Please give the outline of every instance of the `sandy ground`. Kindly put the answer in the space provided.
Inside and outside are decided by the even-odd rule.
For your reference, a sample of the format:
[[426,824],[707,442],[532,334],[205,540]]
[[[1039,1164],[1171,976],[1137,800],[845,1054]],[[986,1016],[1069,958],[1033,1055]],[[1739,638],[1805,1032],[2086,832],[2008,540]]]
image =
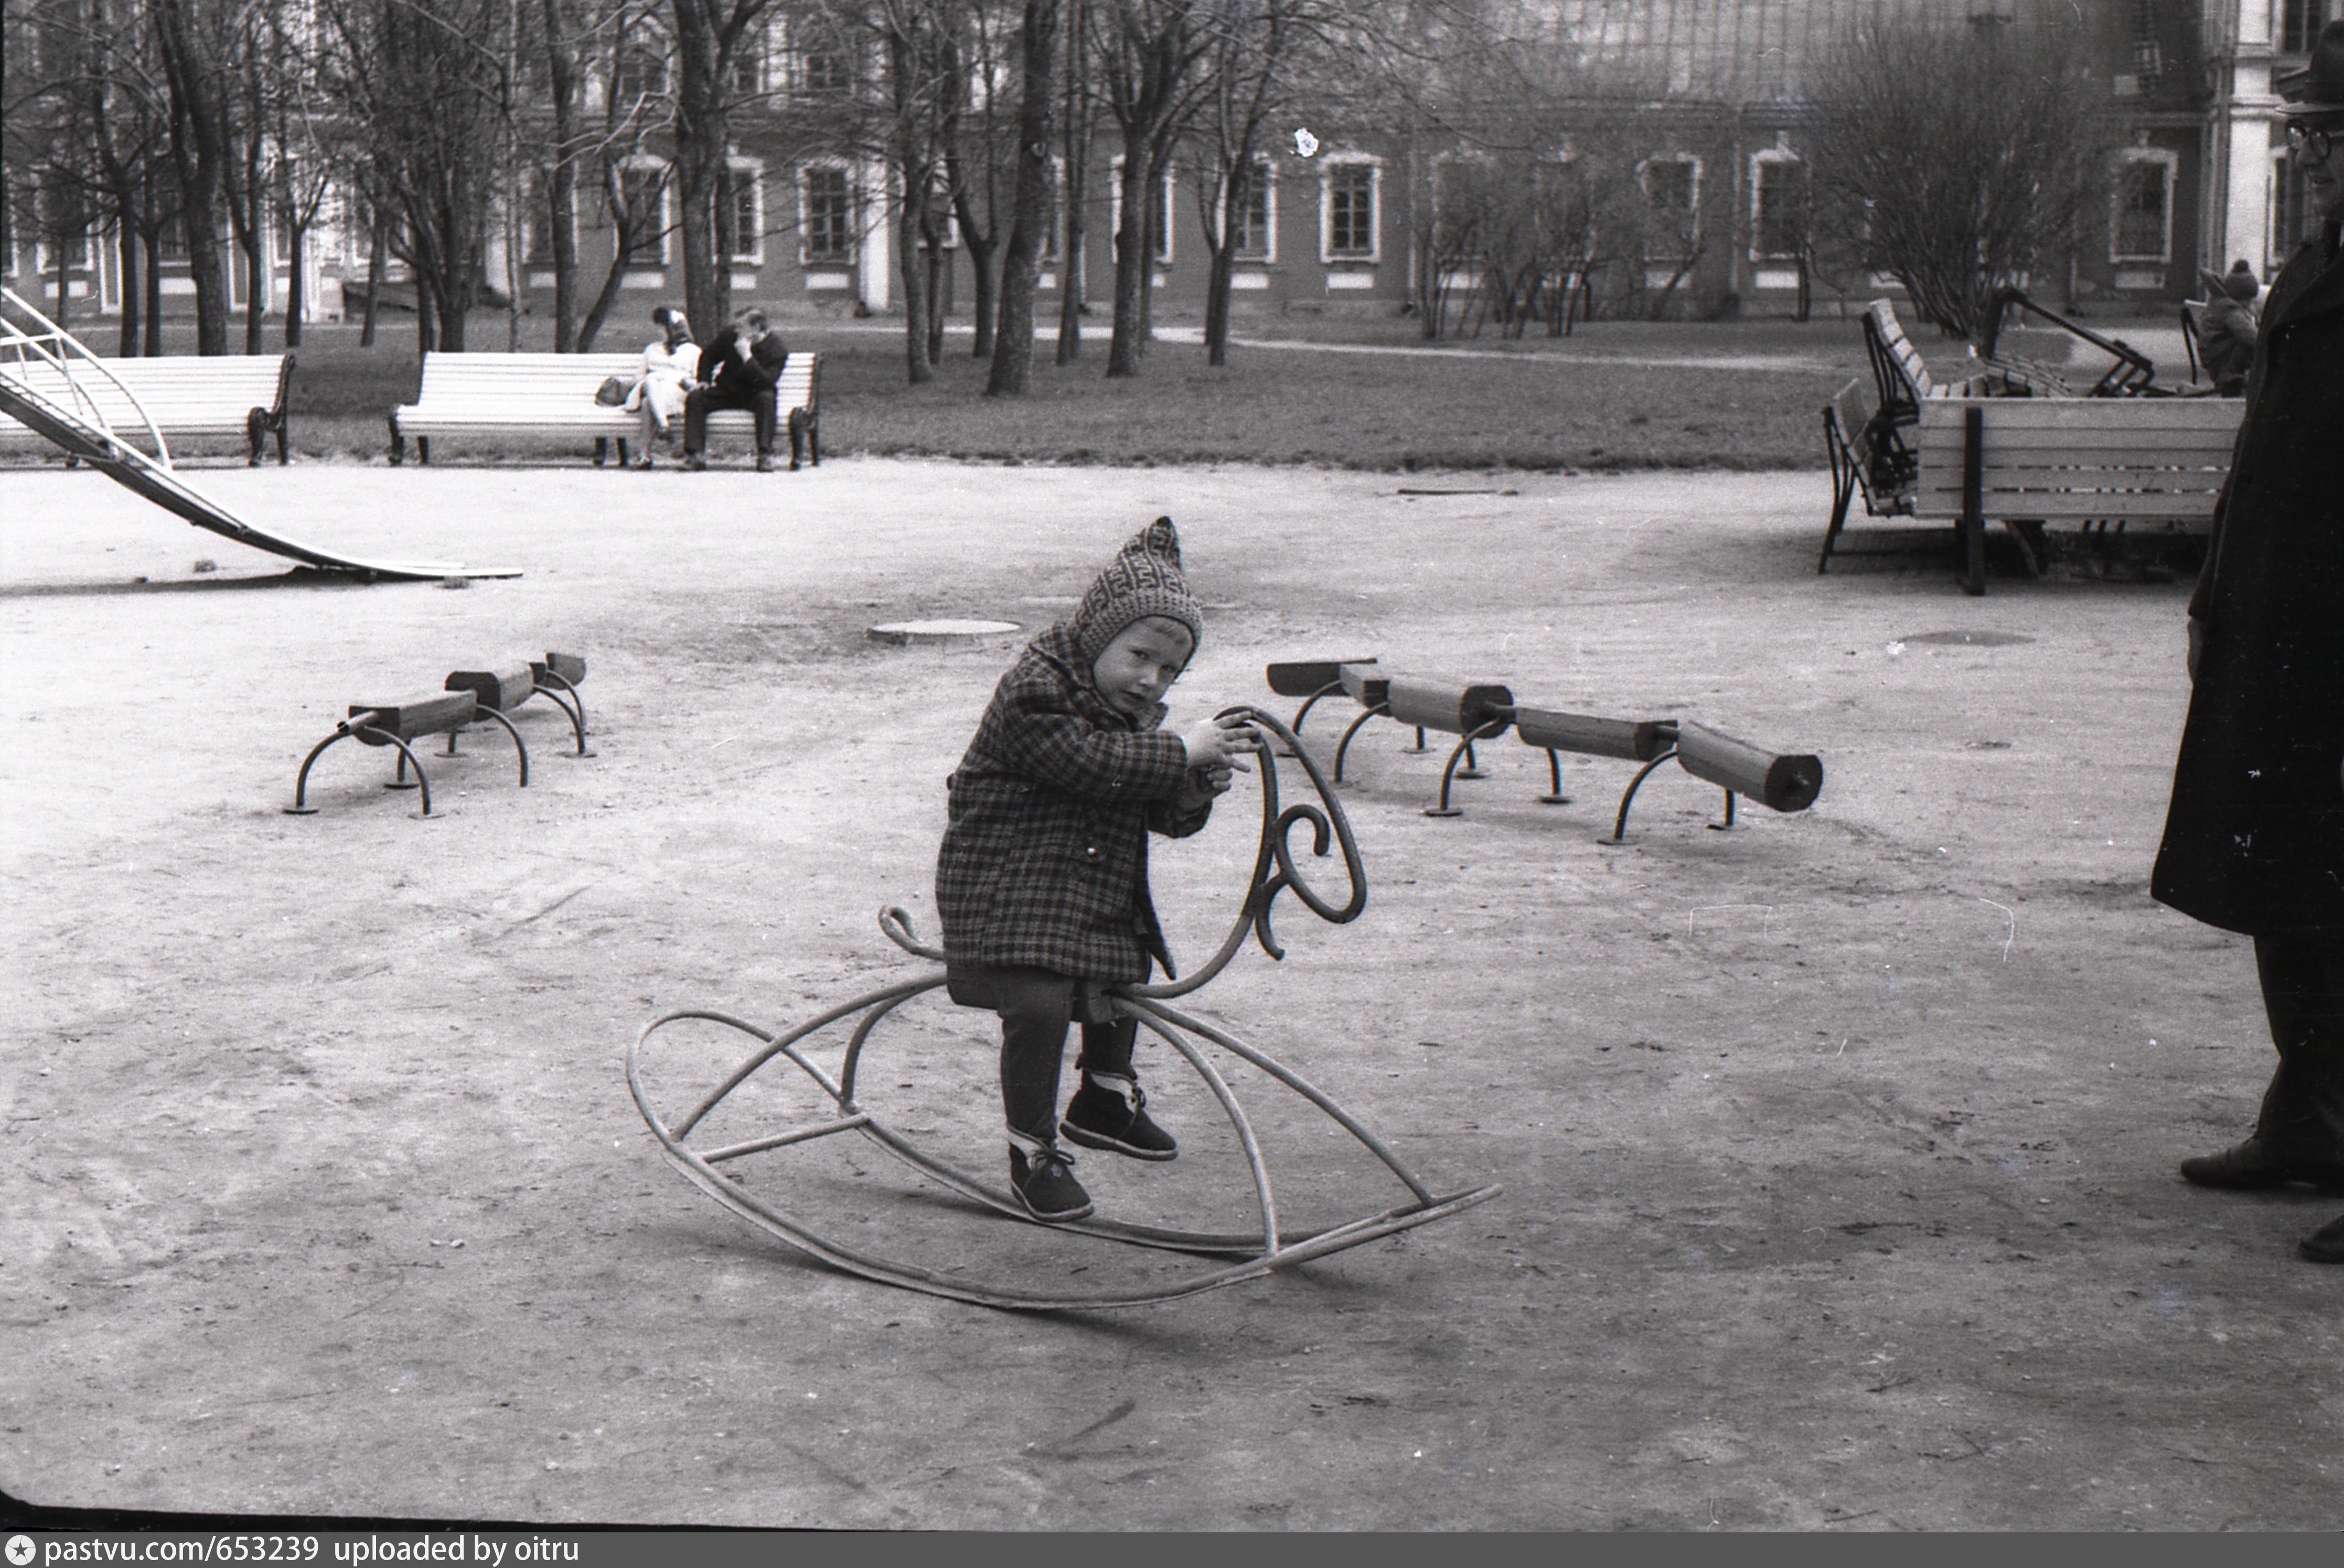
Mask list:
[[[2189,1190],[2173,1162],[2242,1134],[2269,1067],[2247,944],[2162,910],[2145,895],[2184,697],[2181,586],[1999,576],[1974,601],[1935,562],[1812,567],[1828,491],[1823,475],[1455,478],[1246,470],[1045,470],[839,460],[795,477],[312,466],[197,476],[256,522],[353,552],[520,565],[517,582],[359,587],[306,584],[83,473],[0,474],[6,933],[5,1490],[39,1503],[515,1519],[992,1529],[2333,1527],[2344,1412],[2343,1275],[2293,1256],[2336,1200]],[[1542,754],[1496,741],[1456,820],[1426,818],[1441,763],[1380,722],[1361,732],[1342,793],[1372,885],[1365,915],[1338,928],[1281,903],[1282,966],[1249,951],[1198,1004],[1343,1098],[1436,1189],[1503,1182],[1498,1199],[1403,1237],[1179,1304],[1106,1314],[1013,1315],[882,1287],[816,1265],[715,1207],[662,1166],[622,1082],[627,1044],[654,1013],[695,1005],[781,1023],[919,970],[874,928],[883,903],[928,914],[944,783],[1015,641],[880,648],[866,625],[929,615],[1046,623],[1136,526],[1174,514],[1211,622],[1175,717],[1266,694],[1268,660],[1374,652],[1394,666],[1505,680],[1529,703],[1625,716],[1687,716],[1826,762],[1817,805],[1711,832],[1719,794],[1671,767],[1644,786],[1623,845],[1603,843],[1629,765],[1581,759],[1548,807]],[[743,1163],[757,1193],[925,1263],[1059,1287],[1168,1276],[1177,1259],[1048,1234],[922,1195],[894,1161],[830,1144]],[[346,704],[436,690],[445,672],[552,650],[582,652],[594,757],[534,703],[527,791],[500,732],[432,764],[438,816],[384,789],[388,753],[338,745],[318,764],[313,817],[283,815],[299,761]],[[865,1069],[887,1116],[992,1171],[990,1018],[922,1003]],[[1243,1223],[1232,1138],[1200,1083],[1156,1047],[1141,1061],[1181,1161],[1080,1167],[1109,1213]],[[1296,1102],[1238,1073],[1290,1219],[1344,1219],[1399,1197]],[[1158,899],[1183,954],[1217,942],[1251,857],[1258,796],[1241,784],[1206,835],[1157,853]],[[684,1100],[740,1053],[711,1029],[659,1061],[654,1092]],[[1305,731],[1329,750],[1346,713],[1320,709]]]

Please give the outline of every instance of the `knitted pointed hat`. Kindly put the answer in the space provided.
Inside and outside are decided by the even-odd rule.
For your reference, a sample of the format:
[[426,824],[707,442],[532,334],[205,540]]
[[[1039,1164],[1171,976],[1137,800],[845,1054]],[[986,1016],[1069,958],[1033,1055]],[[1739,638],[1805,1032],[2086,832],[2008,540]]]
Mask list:
[[1177,537],[1170,518],[1161,517],[1132,537],[1087,590],[1071,622],[1077,646],[1085,661],[1094,661],[1120,632],[1143,617],[1162,616],[1187,626],[1194,641],[1201,641],[1201,611],[1184,582]]

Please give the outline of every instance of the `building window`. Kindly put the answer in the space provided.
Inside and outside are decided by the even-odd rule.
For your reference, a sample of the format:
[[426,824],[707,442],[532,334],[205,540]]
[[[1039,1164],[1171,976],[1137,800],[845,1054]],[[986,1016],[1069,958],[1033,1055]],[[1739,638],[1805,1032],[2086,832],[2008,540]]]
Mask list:
[[1371,161],[1356,160],[1327,164],[1322,177],[1322,260],[1375,260],[1379,255],[1380,166]]
[[86,201],[79,189],[66,186],[44,185],[38,191],[35,267],[36,273],[46,274],[55,271],[60,249],[69,270],[92,270],[96,266],[95,236]]
[[846,263],[854,259],[853,201],[847,168],[834,166],[810,166],[802,170],[802,257],[805,263]]
[[1275,233],[1275,176],[1273,164],[1267,157],[1256,157],[1243,198],[1231,207],[1229,243],[1235,258],[1268,264],[1276,259]]
[[[1154,259],[1157,265],[1168,265],[1174,257],[1174,191],[1177,171],[1167,167],[1154,193]],[[1118,155],[1110,161],[1110,231],[1118,237],[1121,230],[1124,158]]]
[[2119,262],[2165,262],[2170,259],[2170,194],[2176,170],[2174,156],[2143,148],[2123,158],[2117,166],[2113,197],[2110,260]]
[[765,39],[763,32],[743,34],[739,41],[732,64],[732,86],[737,93],[746,96],[758,96],[763,89]]
[[624,31],[618,39],[611,68],[611,96],[614,106],[621,107],[665,92],[667,63],[663,37],[653,28],[638,25]]
[[665,266],[668,249],[665,202],[668,170],[664,164],[653,162],[626,165],[616,171],[616,191],[610,213],[622,267],[648,268]]
[[551,267],[554,261],[552,207],[548,182],[541,173],[533,171],[526,177],[522,190],[522,250],[524,265]]
[[1808,166],[1793,157],[1760,155],[1753,163],[1752,259],[1795,259],[1807,249],[1809,203]]
[[2274,157],[2270,209],[2271,228],[2264,276],[2268,278],[2275,274],[2311,233],[2309,227],[2317,209],[2310,200],[2303,168],[2299,161],[2283,154]]
[[1699,158],[1681,154],[1654,157],[1642,165],[1639,172],[1646,201],[1646,257],[1679,258],[1692,256],[1698,246]]
[[752,160],[738,160],[729,163],[734,228],[733,248],[729,259],[735,265],[759,266],[763,262],[764,207],[761,164]]
[[2309,54],[2325,20],[2326,0],[2283,0],[2277,47],[2283,54]]

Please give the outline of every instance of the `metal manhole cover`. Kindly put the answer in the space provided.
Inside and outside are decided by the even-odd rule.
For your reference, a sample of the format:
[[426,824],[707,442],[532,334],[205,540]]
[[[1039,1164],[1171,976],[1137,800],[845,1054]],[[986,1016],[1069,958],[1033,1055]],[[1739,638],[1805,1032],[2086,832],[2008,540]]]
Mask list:
[[1907,644],[1943,644],[1985,646],[2002,646],[2032,642],[2035,639],[2026,635],[1989,630],[1946,630],[1907,635],[1897,640]]
[[895,645],[947,642],[1015,633],[1022,629],[1015,622],[976,620],[932,620],[878,624],[868,628],[866,635],[871,641]]

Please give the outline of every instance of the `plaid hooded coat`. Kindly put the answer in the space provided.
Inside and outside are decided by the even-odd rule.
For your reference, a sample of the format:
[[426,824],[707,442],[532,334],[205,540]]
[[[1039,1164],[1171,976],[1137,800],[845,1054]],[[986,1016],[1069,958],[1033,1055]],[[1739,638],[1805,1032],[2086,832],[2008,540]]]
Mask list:
[[1065,976],[1108,983],[1146,981],[1152,959],[1174,970],[1147,889],[1147,832],[1184,837],[1199,830],[1209,817],[1211,796],[1180,797],[1189,773],[1184,742],[1159,730],[1167,710],[1158,703],[1136,718],[1116,711],[1091,678],[1094,662],[1115,637],[1143,617],[1163,616],[1201,632],[1201,614],[1182,577],[1177,537],[1170,519],[1161,517],[1132,538],[1090,587],[1074,615],[1035,640],[999,684],[949,788],[949,822],[939,853],[935,894],[948,965],[963,968],[1039,967]]

